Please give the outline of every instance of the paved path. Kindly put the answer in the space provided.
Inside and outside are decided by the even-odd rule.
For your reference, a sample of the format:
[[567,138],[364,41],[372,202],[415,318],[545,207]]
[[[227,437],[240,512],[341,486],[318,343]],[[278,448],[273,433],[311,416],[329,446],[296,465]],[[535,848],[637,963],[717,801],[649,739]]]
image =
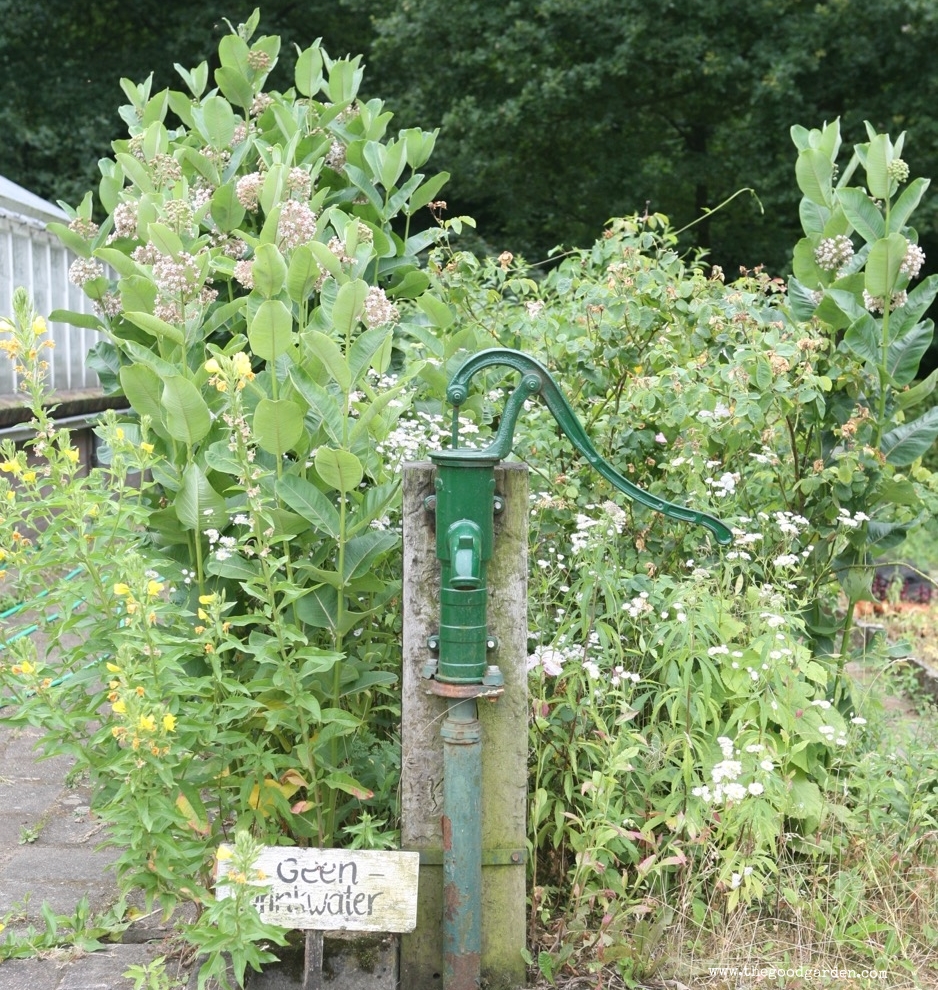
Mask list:
[[[47,929],[40,910],[45,901],[56,915],[73,915],[78,902],[86,895],[92,912],[102,912],[117,899],[116,883],[108,868],[114,853],[99,849],[103,836],[101,826],[90,813],[88,789],[68,783],[69,762],[65,757],[37,760],[35,745],[41,734],[36,729],[17,729],[0,723],[0,921],[7,919],[7,930],[0,935],[0,943],[10,931],[21,934],[31,925],[41,933]],[[91,953],[70,955],[60,950],[45,954],[46,958],[10,959],[0,963],[0,990],[122,990],[133,987],[133,982],[121,976],[130,965],[147,963],[170,950],[164,940],[170,932],[151,917],[125,931],[122,942]],[[169,959],[166,972],[176,974],[177,963]]]

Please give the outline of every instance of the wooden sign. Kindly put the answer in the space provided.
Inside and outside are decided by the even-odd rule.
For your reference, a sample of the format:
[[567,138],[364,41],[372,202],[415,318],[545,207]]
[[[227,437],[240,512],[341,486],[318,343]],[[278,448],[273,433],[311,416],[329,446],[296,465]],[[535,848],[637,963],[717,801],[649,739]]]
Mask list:
[[[254,904],[263,921],[295,929],[377,932],[411,932],[416,925],[419,852],[300,848],[278,846],[265,848],[252,865],[264,875],[263,885],[267,890],[254,898]],[[228,871],[230,859],[218,859],[217,896],[221,899],[231,895],[231,884],[221,882]]]

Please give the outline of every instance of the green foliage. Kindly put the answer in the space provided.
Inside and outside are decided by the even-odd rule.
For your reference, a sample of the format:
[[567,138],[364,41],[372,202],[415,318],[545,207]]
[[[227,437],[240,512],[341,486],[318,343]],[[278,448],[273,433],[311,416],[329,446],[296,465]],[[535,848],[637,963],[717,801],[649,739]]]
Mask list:
[[[701,217],[690,242],[708,248],[728,272],[764,262],[775,273],[786,269],[797,216],[781,122],[842,116],[852,131],[867,118],[882,127],[904,126],[916,135],[920,168],[934,174],[935,127],[927,93],[920,85],[938,24],[929,5],[918,0],[868,0],[810,5],[793,2],[742,3],[737,0],[712,0],[691,5],[650,5],[631,0],[559,0],[535,5],[467,3],[452,11],[442,0],[427,0],[417,5],[400,0],[379,11],[369,61],[382,91],[406,121],[440,126],[439,161],[455,176],[449,199],[477,217],[488,243],[540,258],[556,244],[586,246],[609,216],[664,210],[684,224]],[[756,191],[765,213],[745,199],[715,217],[707,212],[738,189],[741,175]],[[936,214],[929,205],[919,228],[933,238]],[[434,53],[414,70],[413,52]],[[369,0],[358,0],[357,10],[372,9]]]
[[[909,217],[926,186],[894,165],[902,143],[877,134],[855,151],[887,195],[881,206],[850,183],[851,165],[834,184],[839,132],[836,124],[822,131],[794,131],[808,245],[796,251],[796,278],[789,287],[757,270],[727,285],[719,268],[706,273],[680,259],[666,218],[659,215],[615,221],[593,249],[574,252],[542,278],[506,254],[494,262],[440,250],[430,270],[476,338],[523,349],[545,361],[572,398],[602,456],[652,493],[716,515],[734,528],[735,545],[720,556],[707,535],[620,500],[578,456],[543,408],[534,402],[517,428],[515,454],[530,464],[535,480],[531,553],[533,736],[531,839],[536,851],[532,916],[565,945],[550,966],[612,965],[623,975],[649,974],[664,932],[676,916],[702,923],[716,907],[726,919],[749,903],[765,902],[790,882],[778,867],[785,857],[839,857],[870,825],[839,782],[873,745],[844,669],[850,657],[853,605],[868,596],[875,554],[894,546],[934,507],[936,480],[919,460],[936,434],[929,414],[904,424],[902,411],[932,384],[913,385],[932,324],[920,319],[933,294],[931,277],[912,288]],[[870,249],[857,248],[847,272],[825,276],[816,259],[825,236],[870,236]],[[490,373],[475,413],[482,421],[498,414],[502,381]],[[878,316],[863,304],[877,287],[889,296],[909,290]],[[891,802],[869,797],[882,811],[876,830],[886,832]]]

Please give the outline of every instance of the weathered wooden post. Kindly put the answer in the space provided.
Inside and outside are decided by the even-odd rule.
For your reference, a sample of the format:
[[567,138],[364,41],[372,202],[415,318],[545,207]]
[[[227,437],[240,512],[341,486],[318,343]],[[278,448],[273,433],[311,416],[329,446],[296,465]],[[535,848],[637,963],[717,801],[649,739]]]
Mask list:
[[[498,641],[496,657],[504,680],[504,692],[495,703],[478,702],[482,730],[482,785],[479,797],[482,819],[481,973],[496,987],[523,986],[526,971],[522,956],[526,934],[524,865],[527,767],[526,612],[527,535],[529,509],[526,467],[519,464],[503,464],[495,470],[495,490],[504,507],[494,518],[494,548],[488,567],[489,602],[488,629]],[[422,673],[429,657],[428,640],[439,631],[440,567],[436,555],[435,519],[424,503],[434,493],[435,469],[431,463],[411,464],[404,468],[404,596],[402,756],[402,847],[421,851],[417,928],[401,938],[401,986],[421,990],[439,990],[444,969],[443,926],[443,746],[441,726],[449,701],[429,693]]]

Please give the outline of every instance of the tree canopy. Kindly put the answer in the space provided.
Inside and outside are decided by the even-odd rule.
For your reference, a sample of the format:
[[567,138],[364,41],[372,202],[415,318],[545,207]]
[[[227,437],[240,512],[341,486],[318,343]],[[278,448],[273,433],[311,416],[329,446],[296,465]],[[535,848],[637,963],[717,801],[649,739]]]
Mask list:
[[[395,126],[441,127],[434,164],[454,175],[445,193],[451,209],[477,216],[481,235],[493,247],[540,258],[553,246],[588,243],[609,217],[647,210],[667,213],[679,228],[696,221],[691,238],[728,270],[763,263],[780,272],[797,237],[797,192],[791,178],[795,151],[788,134],[791,124],[815,126],[840,116],[846,141],[864,140],[863,119],[883,130],[913,132],[917,173],[938,176],[938,125],[934,113],[936,74],[930,60],[938,42],[938,8],[929,0],[702,0],[693,4],[631,0],[471,0],[455,6],[443,0],[341,0],[337,3],[270,0],[261,7],[261,29],[305,46],[319,36],[332,54],[363,53],[367,66],[365,96],[380,96],[395,113]],[[218,36],[249,14],[254,3],[233,0],[223,12],[188,0],[76,5],[67,0],[0,1],[3,34],[0,38],[0,172],[43,195],[75,201],[97,182],[96,162],[125,131],[116,111],[122,75],[139,82],[154,71],[154,89],[180,85],[171,62],[194,66],[213,53]],[[923,209],[919,236],[927,248],[938,239],[938,211]],[[708,211],[747,186],[754,190],[713,215]],[[291,81],[274,76],[271,85],[287,88]]]

